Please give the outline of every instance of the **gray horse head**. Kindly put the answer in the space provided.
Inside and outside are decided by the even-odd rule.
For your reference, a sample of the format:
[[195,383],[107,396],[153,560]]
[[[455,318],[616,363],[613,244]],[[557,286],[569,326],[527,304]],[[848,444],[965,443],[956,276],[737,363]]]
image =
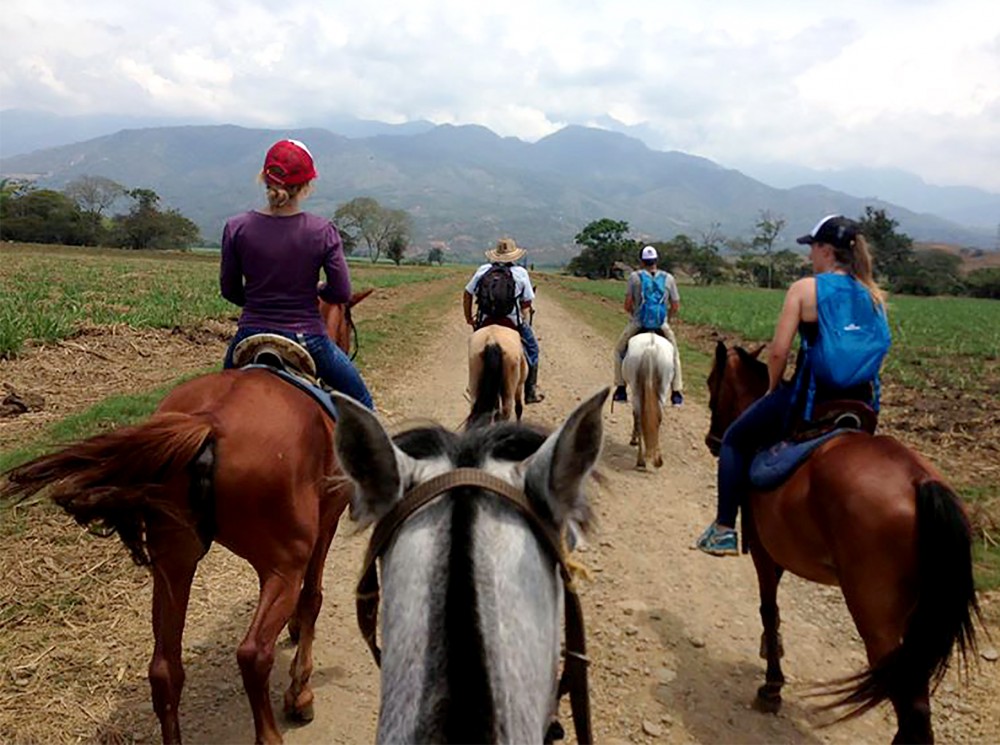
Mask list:
[[[382,658],[378,742],[540,742],[555,713],[561,635],[562,583],[555,561],[522,515],[494,494],[475,487],[457,487],[415,512],[399,529],[382,555]],[[350,517],[361,525],[379,521],[412,487],[456,468],[479,468],[524,490],[533,511],[555,531],[572,535],[586,528],[591,511],[582,486],[599,455],[602,439],[601,409],[609,391],[604,390],[579,406],[553,435],[511,422],[456,434],[438,427],[422,427],[390,437],[369,410],[348,398],[337,395],[339,418],[335,438],[339,461],[356,486]]]

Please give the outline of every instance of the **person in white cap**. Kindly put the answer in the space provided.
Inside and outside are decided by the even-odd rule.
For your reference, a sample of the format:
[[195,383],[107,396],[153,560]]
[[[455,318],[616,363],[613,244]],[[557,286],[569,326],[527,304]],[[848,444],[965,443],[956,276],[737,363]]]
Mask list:
[[612,400],[619,402],[627,402],[627,392],[622,370],[622,364],[630,339],[637,334],[646,331],[657,331],[670,341],[674,349],[674,376],[671,386],[671,403],[675,406],[683,405],[683,382],[678,344],[674,333],[669,324],[679,311],[680,297],[675,278],[668,272],[657,268],[658,255],[655,247],[647,245],[642,250],[640,256],[642,267],[629,276],[624,305],[625,310],[631,317],[619,339],[613,353],[613,362],[615,389]]

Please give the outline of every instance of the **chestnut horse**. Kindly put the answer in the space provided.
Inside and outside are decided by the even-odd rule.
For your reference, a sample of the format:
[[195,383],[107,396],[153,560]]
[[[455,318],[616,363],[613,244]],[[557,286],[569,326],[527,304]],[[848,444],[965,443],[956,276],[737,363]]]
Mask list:
[[467,420],[467,424],[488,423],[500,420],[510,420],[512,412],[519,422],[523,411],[524,387],[528,372],[527,360],[523,352],[521,337],[518,331],[496,324],[481,327],[470,336],[468,349],[469,367],[468,393],[472,401],[472,409]]
[[[117,532],[137,564],[149,566],[153,577],[152,620],[155,645],[148,671],[153,703],[165,743],[181,742],[178,710],[185,674],[182,665],[182,634],[192,581],[199,561],[214,540],[249,562],[259,575],[259,604],[236,654],[255,723],[256,742],[281,742],[268,693],[276,639],[287,623],[297,646],[283,707],[287,718],[312,720],[313,693],[310,687],[315,622],[322,602],[322,575],[327,552],[351,493],[334,454],[334,423],[309,395],[262,369],[221,371],[201,376],[174,388],[145,423],[94,436],[11,470],[0,496],[24,497],[50,486],[52,499],[82,524],[97,523]],[[334,339],[344,348],[350,337],[347,310],[365,294],[346,304],[325,309]]]
[[[784,679],[780,665],[782,650],[776,592],[784,569],[811,581],[840,586],[867,652],[868,669],[826,689],[840,698],[828,707],[849,706],[842,718],[854,717],[889,699],[895,710],[899,727],[893,742],[933,742],[929,695],[946,670],[956,643],[963,659],[976,648],[973,618],[979,615],[973,580],[970,528],[958,497],[924,458],[892,437],[858,432],[838,436],[820,446],[781,486],[769,491],[751,491],[743,506],[744,548],[749,547],[758,576],[763,627],[761,654],[767,661],[766,683],[758,689],[755,707],[772,712],[779,710]],[[705,442],[716,456],[726,427],[768,388],[768,366],[741,347],[729,349],[719,341],[709,379],[711,426]]]

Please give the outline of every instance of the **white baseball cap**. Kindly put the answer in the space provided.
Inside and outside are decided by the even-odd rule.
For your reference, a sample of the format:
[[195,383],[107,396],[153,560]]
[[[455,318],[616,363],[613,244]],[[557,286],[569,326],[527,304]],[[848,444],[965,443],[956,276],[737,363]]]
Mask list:
[[641,254],[641,260],[646,261],[653,261],[657,260],[658,256],[657,250],[651,245],[647,245],[642,249]]

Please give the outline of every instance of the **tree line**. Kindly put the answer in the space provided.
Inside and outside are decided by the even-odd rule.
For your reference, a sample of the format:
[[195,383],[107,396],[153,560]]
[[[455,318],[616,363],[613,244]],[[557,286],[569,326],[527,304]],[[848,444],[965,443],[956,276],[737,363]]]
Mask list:
[[[110,179],[98,176],[82,176],[67,184],[62,191],[37,188],[31,183],[7,179],[0,181],[0,240],[73,245],[106,246],[134,249],[180,249],[195,245],[200,239],[198,226],[175,209],[161,209],[159,195],[151,189],[141,188],[129,189]],[[112,210],[119,206],[127,207],[126,211],[112,214]]]
[[[735,283],[781,289],[812,270],[803,254],[787,249],[777,249],[778,239],[786,225],[785,217],[763,210],[759,213],[751,240],[726,237],[715,224],[694,237],[682,233],[668,240],[640,241],[631,237],[629,223],[605,217],[589,223],[573,238],[582,251],[569,262],[568,271],[574,275],[595,278],[621,277],[638,262],[638,252],[643,244],[657,247],[661,266],[687,274],[697,284]],[[883,210],[868,206],[858,220],[871,250],[876,278],[890,290],[897,293],[921,295],[968,295],[977,297],[1000,298],[1000,268],[980,269],[965,275],[960,272],[961,256],[938,249],[916,250],[912,238],[898,230],[899,223]]]

